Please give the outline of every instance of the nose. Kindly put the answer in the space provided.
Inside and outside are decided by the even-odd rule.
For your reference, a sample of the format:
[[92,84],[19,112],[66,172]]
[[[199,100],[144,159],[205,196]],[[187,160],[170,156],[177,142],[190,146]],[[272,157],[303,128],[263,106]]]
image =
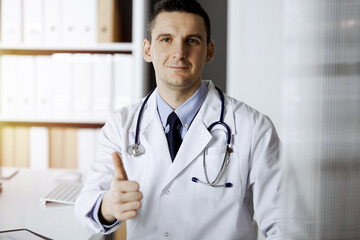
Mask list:
[[173,45],[173,58],[184,59],[186,56],[186,52],[187,52],[186,48],[186,44],[183,42],[178,42]]

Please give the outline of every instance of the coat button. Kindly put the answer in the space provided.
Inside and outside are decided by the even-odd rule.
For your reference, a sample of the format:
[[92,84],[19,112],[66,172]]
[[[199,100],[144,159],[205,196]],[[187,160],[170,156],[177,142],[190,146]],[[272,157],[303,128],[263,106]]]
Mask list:
[[170,191],[168,189],[165,193],[167,194],[165,195],[169,195],[170,193]]
[[167,232],[165,232],[164,236],[167,237],[169,237],[169,233]]

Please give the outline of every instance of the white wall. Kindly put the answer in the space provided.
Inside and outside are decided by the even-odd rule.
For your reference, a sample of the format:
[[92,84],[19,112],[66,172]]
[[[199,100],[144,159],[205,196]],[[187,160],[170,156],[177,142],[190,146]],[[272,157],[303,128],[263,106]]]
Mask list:
[[236,98],[248,104],[271,118],[277,128],[280,138],[282,138],[282,74],[281,70],[282,62],[282,0],[265,1],[255,0],[228,0],[227,61],[227,93],[231,96]]

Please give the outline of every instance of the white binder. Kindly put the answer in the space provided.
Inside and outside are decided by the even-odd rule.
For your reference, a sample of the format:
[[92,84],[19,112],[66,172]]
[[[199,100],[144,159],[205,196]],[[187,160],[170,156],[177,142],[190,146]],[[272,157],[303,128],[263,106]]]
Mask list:
[[0,97],[1,105],[1,115],[9,117],[10,116],[15,116],[17,112],[18,108],[18,99],[15,97],[18,95],[17,90],[19,79],[18,60],[18,56],[14,55],[2,55],[0,61],[1,64],[0,69],[0,85],[1,93]]
[[10,44],[18,43],[22,42],[22,9],[21,0],[2,0],[1,3],[1,21],[0,19],[1,25],[1,41],[4,43],[12,43]]
[[74,62],[73,80],[74,94],[74,116],[79,117],[85,119],[89,117],[91,112],[91,95],[92,77],[91,54],[73,54]]
[[113,82],[114,80],[113,97],[114,95],[113,102],[113,110],[116,110],[126,105],[130,104],[133,100],[134,96],[133,97],[134,89],[131,84],[134,82],[133,75],[133,56],[130,54],[114,54],[114,77]]
[[41,43],[43,40],[43,11],[42,6],[43,8],[42,0],[24,0],[23,3],[23,29],[24,43]]
[[89,44],[95,44],[97,41],[97,0],[79,0],[79,5],[81,9],[77,12],[81,15],[79,19],[78,18],[79,22],[77,25],[79,26],[79,42]]
[[30,168],[35,169],[48,169],[49,167],[49,137],[48,128],[44,127],[30,127],[29,130],[29,162]]
[[94,54],[92,58],[93,62],[93,74],[94,78],[93,91],[93,117],[101,120],[105,120],[111,110],[112,88],[112,68],[113,70],[112,61],[112,55],[108,54]]
[[16,87],[17,91],[15,97],[18,98],[18,104],[17,115],[21,117],[26,117],[30,118],[34,116],[34,89],[35,67],[35,57],[28,55],[25,55],[17,57],[19,58],[18,63],[19,79],[18,85]]
[[53,94],[52,98],[53,108],[53,116],[63,119],[67,119],[71,116],[72,110],[72,81],[73,83],[72,76],[73,67],[72,60],[72,54],[62,53],[52,54],[52,62]]
[[61,0],[43,0],[44,16],[44,42],[47,43],[60,43],[61,41],[61,23],[60,18],[61,4]]
[[[61,30],[63,44],[64,43],[69,44],[79,43],[80,35],[80,22],[82,15],[80,12],[84,10],[79,6],[79,1],[67,0],[63,0],[61,1],[62,7],[60,20],[61,22],[62,32]],[[85,3],[85,6],[81,6],[84,8],[87,7]]]
[[35,116],[42,118],[50,117],[52,114],[52,87],[53,79],[51,73],[52,69],[51,60],[51,56],[40,55],[35,57],[35,85],[34,89],[35,99]]

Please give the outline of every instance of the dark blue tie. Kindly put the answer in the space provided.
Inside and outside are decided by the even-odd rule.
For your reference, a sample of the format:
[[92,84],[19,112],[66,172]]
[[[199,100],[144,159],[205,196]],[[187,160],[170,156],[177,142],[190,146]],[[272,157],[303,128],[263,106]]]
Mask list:
[[181,122],[175,112],[173,112],[168,116],[167,123],[170,128],[169,127],[169,131],[166,136],[167,136],[168,143],[171,157],[173,161],[180,147],[182,141],[181,136],[179,130],[181,126]]

